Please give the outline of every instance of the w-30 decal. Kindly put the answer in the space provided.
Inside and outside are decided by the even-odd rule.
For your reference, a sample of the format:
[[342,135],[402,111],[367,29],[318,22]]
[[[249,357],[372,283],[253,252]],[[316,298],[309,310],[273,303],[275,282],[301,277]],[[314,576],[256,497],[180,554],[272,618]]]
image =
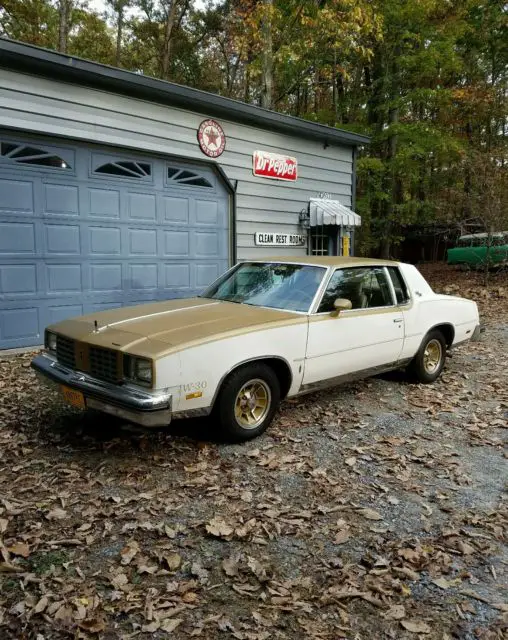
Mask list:
[[187,393],[189,392],[198,391],[204,391],[207,387],[207,383],[206,379],[201,381],[195,381],[188,383],[182,385],[182,390]]

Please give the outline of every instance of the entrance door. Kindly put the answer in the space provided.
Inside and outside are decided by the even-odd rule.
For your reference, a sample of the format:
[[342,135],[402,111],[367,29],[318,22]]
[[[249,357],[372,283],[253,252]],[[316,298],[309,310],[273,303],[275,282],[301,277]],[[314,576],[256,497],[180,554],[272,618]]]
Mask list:
[[[303,388],[317,386],[322,381],[329,381],[353,373],[381,368],[397,362],[402,351],[404,338],[404,321],[403,314],[395,304],[385,267],[360,267],[358,268],[337,269],[332,276],[316,314],[310,318],[308,341],[303,382]],[[334,308],[333,303],[338,298],[350,299],[353,309],[332,315]]]

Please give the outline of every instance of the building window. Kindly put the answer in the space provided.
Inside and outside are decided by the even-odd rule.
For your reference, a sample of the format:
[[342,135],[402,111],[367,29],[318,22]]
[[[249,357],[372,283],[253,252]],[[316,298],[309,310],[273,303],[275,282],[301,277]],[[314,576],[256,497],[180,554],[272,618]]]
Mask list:
[[167,178],[169,183],[175,183],[181,185],[185,185],[206,188],[213,188],[212,183],[201,175],[193,171],[186,169],[182,169],[169,166],[167,168]]
[[320,225],[322,226],[310,227],[310,255],[324,256],[331,255],[337,255],[337,233],[338,227],[334,225]]
[[106,162],[95,169],[95,173],[110,175],[118,177],[124,177],[142,179],[150,178],[152,174],[152,168],[150,163],[122,160]]
[[23,164],[71,170],[72,168],[69,163],[59,156],[52,152],[48,151],[26,144],[21,144],[6,142],[0,143],[0,154],[1,156],[19,164]]

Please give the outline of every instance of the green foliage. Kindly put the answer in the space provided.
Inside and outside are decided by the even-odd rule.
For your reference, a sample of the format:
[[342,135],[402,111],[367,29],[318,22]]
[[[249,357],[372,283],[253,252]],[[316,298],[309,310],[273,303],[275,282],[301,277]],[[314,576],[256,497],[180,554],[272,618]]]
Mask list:
[[[501,208],[489,206],[486,193],[500,193],[499,185],[506,175],[496,169],[507,163],[508,63],[508,12],[504,3],[493,0],[321,0],[220,0],[197,6],[196,0],[108,0],[108,15],[100,16],[85,3],[72,0],[68,37],[68,53],[110,64],[118,60],[129,69],[259,104],[268,72],[274,85],[270,103],[277,110],[373,137],[358,159],[357,209],[363,224],[359,237],[361,251],[390,254],[390,245],[399,243],[408,226],[437,222],[462,227],[489,209],[489,225],[501,225]],[[42,46],[58,49],[60,17],[57,0],[4,0],[0,9],[0,34]],[[478,154],[483,158],[481,166],[493,169],[488,190],[475,177]],[[272,45],[268,52],[267,27]]]
[[49,552],[39,551],[31,555],[28,561],[30,568],[36,575],[41,576],[48,573],[52,567],[56,568],[60,567],[69,561],[69,556],[65,551],[60,550],[56,551],[47,551]]

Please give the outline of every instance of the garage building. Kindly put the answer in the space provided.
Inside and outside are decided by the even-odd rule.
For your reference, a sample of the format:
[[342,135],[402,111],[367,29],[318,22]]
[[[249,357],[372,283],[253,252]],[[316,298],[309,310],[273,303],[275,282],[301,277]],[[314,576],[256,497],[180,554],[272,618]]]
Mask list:
[[357,147],[368,142],[368,138],[285,115],[212,94],[0,38],[0,349],[39,345],[46,325],[75,315],[141,302],[195,295],[237,260],[275,255],[350,254],[353,230],[361,221],[354,211],[355,160]]

